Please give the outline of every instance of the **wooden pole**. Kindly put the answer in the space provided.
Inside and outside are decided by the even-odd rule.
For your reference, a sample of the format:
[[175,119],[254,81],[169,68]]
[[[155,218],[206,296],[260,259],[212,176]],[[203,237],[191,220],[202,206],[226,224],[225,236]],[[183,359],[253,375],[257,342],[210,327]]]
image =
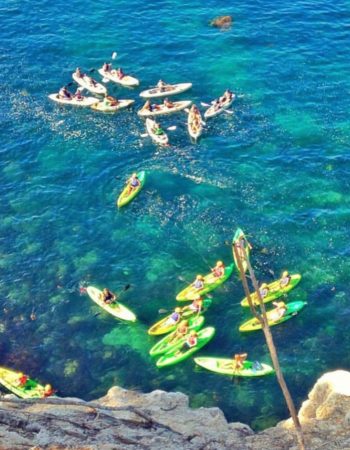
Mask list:
[[305,445],[303,433],[293,400],[291,396],[284,378],[279,362],[276,348],[274,344],[272,334],[267,319],[265,305],[261,296],[255,275],[243,245],[240,241],[238,244],[248,268],[254,289],[258,298],[261,315],[256,309],[251,297],[247,280],[243,267],[241,258],[235,244],[233,244],[233,250],[235,255],[243,286],[248,302],[251,311],[254,316],[261,323],[265,338],[268,347],[275,371],[277,379],[283,394],[294,424],[299,450],[305,450]]

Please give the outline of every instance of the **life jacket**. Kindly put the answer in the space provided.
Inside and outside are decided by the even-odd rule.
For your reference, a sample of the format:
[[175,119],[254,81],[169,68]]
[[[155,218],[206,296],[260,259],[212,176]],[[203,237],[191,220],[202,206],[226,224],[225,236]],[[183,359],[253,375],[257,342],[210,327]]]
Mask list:
[[197,343],[197,337],[193,336],[189,336],[186,342],[187,343],[189,347],[194,347]]

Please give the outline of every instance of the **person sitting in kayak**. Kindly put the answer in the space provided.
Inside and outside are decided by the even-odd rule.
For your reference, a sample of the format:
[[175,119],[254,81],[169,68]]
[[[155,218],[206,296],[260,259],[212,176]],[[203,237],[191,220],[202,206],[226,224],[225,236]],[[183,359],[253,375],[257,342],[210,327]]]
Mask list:
[[224,276],[225,272],[225,267],[223,262],[218,260],[215,267],[211,269],[214,277],[219,278],[223,276]]
[[237,251],[239,256],[242,261],[245,261],[246,251],[246,247],[248,247],[250,251],[252,248],[251,244],[250,244],[244,236],[241,236],[240,238],[233,243],[233,251],[235,255],[235,248]]
[[128,183],[129,187],[129,194],[134,190],[138,188],[141,184],[140,180],[138,178],[136,173],[133,173],[131,177],[130,178],[127,183]]
[[285,271],[282,273],[282,277],[279,283],[279,284],[281,288],[285,288],[289,283],[291,279],[291,277],[288,272],[289,271]]
[[81,93],[81,88],[78,87],[75,93],[74,94],[74,98],[79,101],[82,101],[84,97],[83,96]]
[[174,103],[172,102],[167,98],[165,98],[163,102],[163,103],[166,108],[172,108],[174,107]]
[[16,382],[17,387],[25,388],[29,377],[21,372],[21,373],[18,374],[18,378],[17,383]]
[[97,86],[97,82],[93,79],[94,78],[88,77],[88,81],[90,85],[90,86],[95,87]]
[[162,80],[160,79],[157,84],[156,86],[159,90],[160,92],[164,92],[166,87],[166,83]]
[[220,96],[220,103],[223,104],[227,103],[228,102],[232,99],[233,93],[228,89],[227,89],[222,96],[221,98]]
[[204,277],[201,275],[197,275],[195,282],[192,285],[195,289],[200,290],[204,288]]
[[105,106],[116,106],[119,102],[115,97],[105,94],[104,98],[103,103]]
[[184,337],[188,333],[189,329],[189,324],[188,320],[182,320],[177,327],[172,337],[169,341],[169,344],[177,341]]
[[82,70],[78,67],[77,69],[76,67],[75,74],[78,78],[83,78],[85,74],[80,71]]
[[55,391],[50,384],[46,384],[44,388],[43,397],[46,398],[51,396],[54,395]]
[[216,111],[220,109],[221,108],[221,104],[220,99],[216,99],[212,104],[212,106],[214,109],[214,111]]
[[108,63],[105,62],[102,67],[102,70],[105,72],[110,72],[112,67],[112,65]]
[[182,346],[176,353],[176,355],[181,354],[179,353],[187,351],[189,350],[197,345],[198,341],[198,335],[196,331],[191,331],[188,335],[186,340],[184,344]]
[[263,299],[267,296],[269,292],[269,288],[267,284],[265,283],[263,283],[259,289],[259,292],[262,299]]
[[240,354],[235,354],[233,358],[232,365],[233,370],[236,371],[242,370],[244,366],[244,362],[247,358],[248,354],[247,353],[244,353]]
[[202,312],[203,308],[203,300],[201,296],[199,294],[193,301],[191,304],[184,307],[183,308],[183,312],[187,310],[192,311],[198,315]]
[[118,79],[122,80],[120,79],[124,78],[125,74],[121,68],[118,68],[116,71],[116,77],[117,75]]
[[104,288],[100,295],[100,297],[104,303],[108,304],[115,303],[118,297],[107,288]]
[[152,132],[153,131],[155,135],[163,135],[165,133],[163,129],[161,127],[159,123],[155,122],[154,125]]
[[165,326],[169,326],[176,325],[180,320],[182,315],[182,311],[180,307],[176,307],[174,311],[165,322],[164,325]]
[[271,321],[277,321],[281,319],[285,314],[287,310],[287,308],[286,304],[282,301],[278,302],[273,302],[273,305],[277,307],[273,310],[269,312],[268,317]]
[[66,99],[72,99],[72,95],[64,85],[59,91],[59,95],[58,93],[59,98]]

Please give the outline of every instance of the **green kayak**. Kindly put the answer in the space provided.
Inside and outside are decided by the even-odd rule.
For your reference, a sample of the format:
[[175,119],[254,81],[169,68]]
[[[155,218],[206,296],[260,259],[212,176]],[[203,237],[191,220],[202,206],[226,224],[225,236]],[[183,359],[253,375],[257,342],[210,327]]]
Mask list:
[[[290,276],[290,280],[288,284],[282,288],[280,284],[282,279],[282,278],[271,283],[267,285],[268,293],[263,299],[263,303],[267,303],[277,299],[291,290],[300,282],[301,278],[301,274],[294,274]],[[260,304],[259,303],[256,293],[253,293],[251,296],[252,302],[256,305]],[[246,297],[240,302],[243,307],[249,307],[248,299]]]
[[176,296],[176,300],[180,301],[184,301],[193,300],[199,295],[201,296],[215,289],[222,284],[231,276],[234,267],[233,263],[225,268],[225,272],[223,276],[218,278],[211,273],[207,274],[204,278],[204,287],[198,290],[191,284],[183,290]]
[[238,370],[234,370],[232,365],[233,361],[232,358],[200,357],[195,357],[194,360],[196,364],[210,371],[225,375],[245,377],[254,377],[266,375],[274,373],[274,369],[270,366],[266,364],[262,363],[258,363],[250,361],[243,361],[243,368]]
[[145,177],[146,175],[145,171],[141,171],[137,173],[137,177],[140,181],[140,185],[136,188],[134,189],[130,192],[129,186],[129,182],[122,192],[118,198],[117,202],[117,206],[120,207],[124,206],[131,202],[140,191],[143,187],[145,182]]
[[[174,338],[176,331],[169,334],[155,344],[151,349],[149,353],[152,356],[158,356],[165,353],[170,352],[173,348],[178,347],[180,343],[185,343],[186,337],[181,338],[174,341],[174,342],[170,343],[171,339]],[[198,331],[203,325],[205,320],[203,316],[194,317],[189,319],[189,330],[193,330]]]
[[[232,243],[232,248],[233,256],[237,270],[238,270],[239,273],[239,267],[235,251],[234,250],[234,246],[238,244],[242,241],[247,257],[249,260],[250,250],[250,246],[242,229],[238,228],[233,238]],[[247,263],[241,250],[240,247],[236,247],[241,260],[244,272],[246,272],[248,268]]]
[[[269,326],[274,326],[284,322],[290,319],[298,313],[302,309],[303,309],[307,302],[300,301],[291,302],[286,304],[287,309],[282,317],[278,318],[277,311],[277,307],[267,312],[268,322]],[[256,318],[252,318],[244,323],[239,327],[239,331],[243,332],[247,332],[262,329],[260,322]]]
[[167,353],[159,358],[156,364],[158,368],[167,366],[174,365],[186,359],[208,343],[213,337],[215,333],[215,327],[206,327],[198,332],[198,338],[197,345],[189,349],[185,350],[181,350],[183,343],[180,344],[170,352]]
[[19,381],[21,374],[20,372],[16,372],[12,370],[4,368],[0,368],[0,383],[4,386],[10,391],[16,395],[21,398],[27,399],[32,398],[44,398],[44,387],[34,380],[28,378],[24,386],[18,386]]

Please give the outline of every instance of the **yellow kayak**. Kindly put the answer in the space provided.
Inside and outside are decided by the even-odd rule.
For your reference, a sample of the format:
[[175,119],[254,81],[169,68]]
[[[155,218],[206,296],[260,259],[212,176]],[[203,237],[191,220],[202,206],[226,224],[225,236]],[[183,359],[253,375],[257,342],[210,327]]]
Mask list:
[[0,383],[4,386],[10,391],[16,395],[21,398],[27,399],[32,398],[44,398],[44,387],[34,380],[28,378],[28,379],[24,386],[19,386],[18,384],[20,377],[20,373],[9,369],[4,368],[0,368]]

